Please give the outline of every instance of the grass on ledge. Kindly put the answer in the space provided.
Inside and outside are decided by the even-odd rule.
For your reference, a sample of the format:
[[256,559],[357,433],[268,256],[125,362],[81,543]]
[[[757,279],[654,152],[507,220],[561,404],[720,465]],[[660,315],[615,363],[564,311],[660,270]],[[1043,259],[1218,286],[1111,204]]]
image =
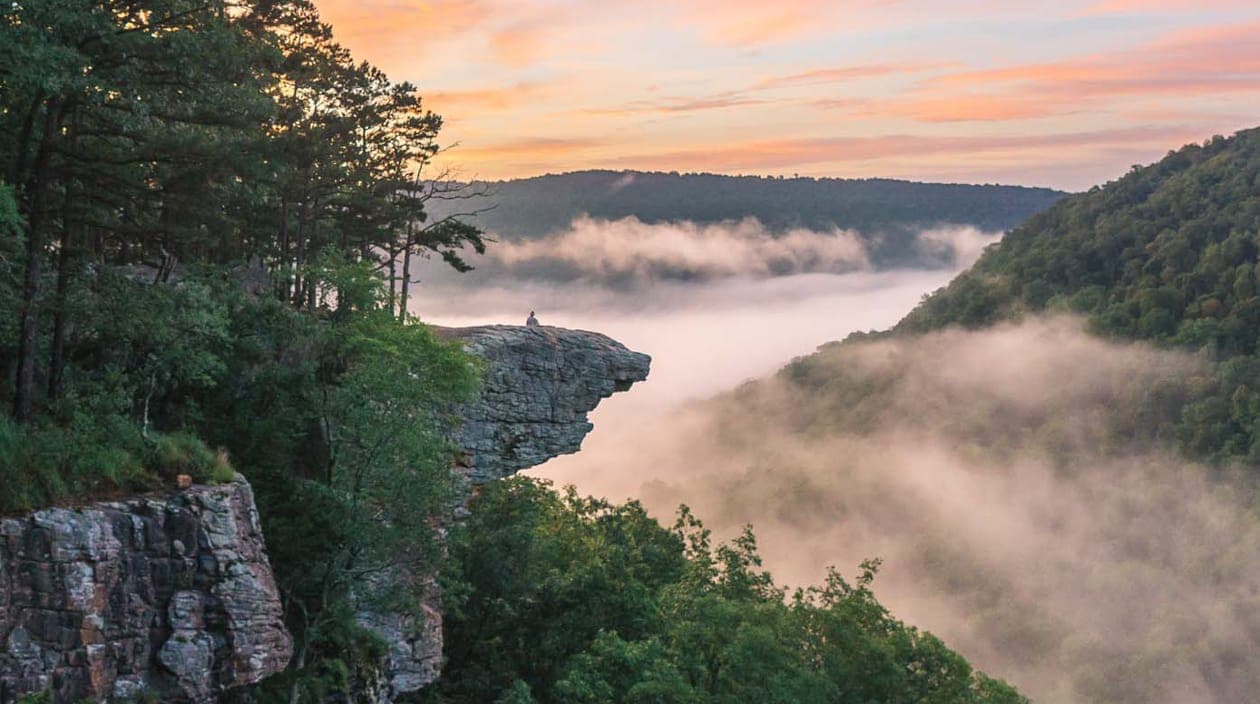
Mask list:
[[0,515],[12,515],[60,504],[115,498],[123,495],[174,487],[177,475],[187,474],[198,484],[222,484],[234,480],[235,472],[225,451],[212,449],[194,435],[183,432],[144,435],[133,423],[83,423],[65,427],[54,425],[20,426],[6,419],[0,420]]

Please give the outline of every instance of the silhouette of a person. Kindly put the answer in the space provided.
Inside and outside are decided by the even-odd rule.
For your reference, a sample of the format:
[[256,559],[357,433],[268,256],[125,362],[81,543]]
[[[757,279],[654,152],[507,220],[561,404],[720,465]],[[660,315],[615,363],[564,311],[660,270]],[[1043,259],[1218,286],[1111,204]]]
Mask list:
[[531,311],[526,321],[526,326],[531,327],[536,327],[540,325],[538,320],[535,315],[535,311]]

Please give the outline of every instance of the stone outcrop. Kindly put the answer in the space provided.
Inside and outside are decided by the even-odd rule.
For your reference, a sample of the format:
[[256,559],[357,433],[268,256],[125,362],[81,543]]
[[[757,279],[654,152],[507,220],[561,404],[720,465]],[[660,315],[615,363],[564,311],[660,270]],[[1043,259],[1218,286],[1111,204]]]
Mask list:
[[592,427],[586,416],[601,400],[647,378],[651,357],[632,351],[608,337],[598,333],[550,327],[488,326],[465,328],[437,328],[445,338],[461,340],[467,350],[484,360],[483,388],[477,399],[457,412],[464,421],[454,440],[464,451],[461,467],[474,485],[502,478],[560,455],[577,452]]
[[100,503],[78,509],[52,508],[0,522],[0,704],[10,704],[26,693],[51,692],[55,702],[122,700],[151,696],[162,702],[212,702],[224,688],[253,683],[286,667],[293,644],[283,624],[280,602],[266,553],[250,486],[240,479],[223,486],[200,486],[174,494]]
[[[457,469],[473,484],[482,484],[536,466],[556,456],[577,452],[593,426],[586,417],[603,399],[647,378],[651,359],[601,334],[550,327],[488,326],[465,328],[435,328],[444,339],[458,340],[484,363],[482,388],[477,398],[455,411],[463,421],[454,438],[463,453]],[[418,614],[407,615],[362,611],[357,620],[389,643],[389,657],[376,701],[389,703],[396,695],[416,691],[438,678],[442,657],[440,595],[431,579],[426,579],[428,597]]]

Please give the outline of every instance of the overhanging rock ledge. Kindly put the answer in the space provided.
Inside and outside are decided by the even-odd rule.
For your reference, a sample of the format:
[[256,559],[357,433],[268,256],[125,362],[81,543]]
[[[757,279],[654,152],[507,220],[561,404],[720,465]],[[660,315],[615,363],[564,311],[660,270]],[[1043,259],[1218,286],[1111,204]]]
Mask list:
[[603,399],[647,378],[651,359],[600,333],[543,326],[531,327],[497,325],[465,328],[434,328],[442,338],[462,341],[468,351],[486,362],[480,396],[456,412],[464,420],[454,439],[464,453],[459,465],[473,484],[485,483],[543,463],[556,456],[577,452],[592,427],[587,415]]

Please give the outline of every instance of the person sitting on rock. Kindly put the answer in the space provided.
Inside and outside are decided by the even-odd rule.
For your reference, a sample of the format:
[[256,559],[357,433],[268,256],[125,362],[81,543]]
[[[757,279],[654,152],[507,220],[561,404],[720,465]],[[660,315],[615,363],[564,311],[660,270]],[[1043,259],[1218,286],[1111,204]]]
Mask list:
[[535,311],[530,311],[529,315],[526,321],[526,326],[531,327],[536,327],[541,325],[535,315]]

